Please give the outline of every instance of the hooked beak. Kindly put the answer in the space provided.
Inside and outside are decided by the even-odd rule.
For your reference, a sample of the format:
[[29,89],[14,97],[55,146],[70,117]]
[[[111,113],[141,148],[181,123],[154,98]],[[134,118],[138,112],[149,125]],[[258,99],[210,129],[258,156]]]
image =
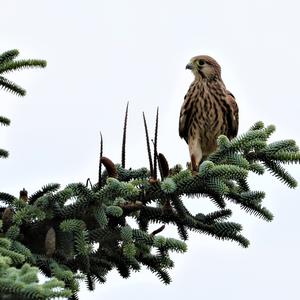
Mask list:
[[194,65],[192,63],[189,63],[186,65],[186,69],[193,70],[194,69]]

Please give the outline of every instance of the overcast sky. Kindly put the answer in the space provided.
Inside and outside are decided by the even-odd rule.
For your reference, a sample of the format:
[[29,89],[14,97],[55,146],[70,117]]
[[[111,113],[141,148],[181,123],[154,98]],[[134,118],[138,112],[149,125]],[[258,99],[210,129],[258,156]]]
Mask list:
[[[298,1],[253,0],[249,1],[234,0],[134,1],[121,0],[117,1],[66,1],[1,0],[0,7],[1,52],[16,48],[20,50],[22,58],[40,58],[48,60],[48,67],[42,70],[24,70],[16,74],[9,74],[9,78],[27,89],[28,95],[21,99],[0,90],[1,115],[11,118],[13,124],[8,128],[0,127],[0,147],[10,151],[9,159],[1,161],[0,190],[16,194],[24,187],[31,193],[50,182],[58,182],[63,186],[72,182],[85,181],[89,176],[94,184],[97,178],[99,134],[101,129],[104,139],[104,154],[116,162],[120,161],[120,149],[125,105],[130,100],[128,134],[127,167],[139,167],[147,165],[142,118],[144,110],[153,133],[156,106],[160,107],[159,150],[165,154],[171,165],[178,163],[185,164],[188,159],[187,145],[178,137],[178,116],[183,97],[194,76],[184,67],[192,56],[206,54],[213,56],[222,66],[223,79],[228,89],[235,95],[240,108],[240,132],[247,130],[254,122],[261,120],[268,124],[276,124],[277,130],[272,139],[293,138],[300,144],[299,120],[300,102],[299,96],[300,38],[300,5]],[[274,222],[268,223],[247,214],[232,205],[234,212],[232,219],[244,225],[244,234],[252,241],[249,249],[243,249],[233,242],[222,242],[210,237],[191,234],[186,254],[174,255],[175,267],[171,273],[173,280],[171,285],[165,286],[146,269],[125,281],[114,271],[108,277],[107,284],[97,286],[96,292],[87,292],[84,286],[80,294],[83,299],[151,299],[180,299],[193,296],[202,299],[248,300],[257,299],[299,299],[300,238],[299,233],[299,189],[290,190],[269,175],[261,178],[253,177],[251,183],[255,188],[265,190],[267,194],[265,204],[275,215]],[[195,212],[215,210],[206,199],[187,199],[188,206]],[[300,182],[299,166],[288,168]]]

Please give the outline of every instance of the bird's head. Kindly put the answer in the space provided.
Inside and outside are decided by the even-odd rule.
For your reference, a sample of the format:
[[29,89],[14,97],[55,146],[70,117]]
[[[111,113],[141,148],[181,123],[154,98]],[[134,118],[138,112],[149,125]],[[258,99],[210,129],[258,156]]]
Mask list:
[[190,69],[193,73],[194,74],[196,79],[204,79],[211,80],[221,78],[221,68],[217,61],[211,57],[206,55],[199,55],[201,56],[196,56],[192,58],[188,64],[187,63],[186,69]]

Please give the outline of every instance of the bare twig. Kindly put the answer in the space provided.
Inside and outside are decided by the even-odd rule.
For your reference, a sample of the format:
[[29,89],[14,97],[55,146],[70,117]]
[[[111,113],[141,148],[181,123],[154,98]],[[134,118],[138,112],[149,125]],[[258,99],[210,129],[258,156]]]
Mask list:
[[152,156],[150,146],[150,144],[148,130],[147,124],[144,112],[143,111],[143,116],[145,132],[146,137],[147,149],[149,162],[150,172],[151,176],[153,176],[153,169]]
[[103,154],[103,139],[101,131],[100,133],[100,154],[99,161],[98,178],[98,188],[100,189],[102,185],[101,179],[102,169],[102,165],[101,161]]
[[158,131],[158,122],[159,112],[159,108],[157,107],[156,119],[155,126],[154,144],[154,160],[153,158],[154,164],[153,175],[154,179],[157,179],[157,147]]
[[126,140],[127,126],[128,114],[128,110],[129,102],[127,102],[126,110],[125,115],[123,131],[122,148],[121,161],[122,159],[122,167],[125,168],[125,164],[126,148]]

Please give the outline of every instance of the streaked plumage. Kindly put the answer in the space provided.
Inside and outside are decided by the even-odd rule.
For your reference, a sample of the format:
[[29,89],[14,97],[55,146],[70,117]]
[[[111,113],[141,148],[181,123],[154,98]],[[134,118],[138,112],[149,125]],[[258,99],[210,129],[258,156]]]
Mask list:
[[195,76],[194,80],[191,84],[185,97],[184,102],[181,108],[179,122],[179,135],[188,143],[193,169],[196,170],[202,160],[206,159],[207,156],[216,150],[217,146],[217,137],[222,134],[231,139],[237,135],[238,129],[238,107],[234,97],[226,88],[221,77],[221,66],[212,58],[205,55],[201,55],[192,58],[190,62],[185,68],[191,69]]

